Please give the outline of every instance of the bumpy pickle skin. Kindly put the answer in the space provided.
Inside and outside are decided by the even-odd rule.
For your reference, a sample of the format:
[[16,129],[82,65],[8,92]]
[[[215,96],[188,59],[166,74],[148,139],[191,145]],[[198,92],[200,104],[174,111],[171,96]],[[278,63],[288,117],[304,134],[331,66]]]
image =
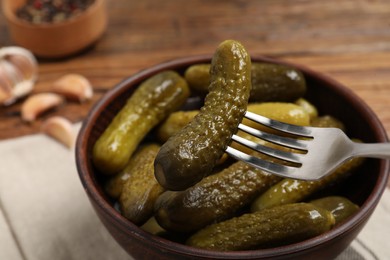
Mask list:
[[148,132],[168,115],[179,108],[184,104],[190,93],[187,82],[177,73],[173,71],[164,71],[149,78],[139,86],[110,124],[94,145],[92,155],[93,163],[101,173],[109,175],[117,173],[123,169],[134,151]]
[[359,210],[359,206],[348,199],[344,197],[340,196],[328,196],[330,197],[326,197],[310,201],[310,203],[318,207],[324,208],[332,213],[335,219],[335,223],[337,224],[341,223]]
[[170,190],[183,190],[191,186],[199,181],[205,176],[209,174],[223,154],[245,113],[249,97],[251,86],[250,74],[251,62],[250,56],[245,49],[239,42],[232,40],[228,40],[221,43],[218,47],[212,59],[210,91],[206,97],[204,105],[194,119],[174,136],[169,139],[161,148],[155,160],[155,172],[156,178],[163,187]]
[[106,182],[105,181],[104,188],[105,192],[112,198],[115,199],[119,198],[119,197],[122,192],[123,186],[126,181],[129,177],[131,173],[131,169],[133,168],[132,163],[133,165],[134,161],[130,159],[128,164],[127,164],[123,170],[121,170],[118,174],[114,175]]
[[332,173],[319,180],[313,181],[307,181],[291,179],[286,178],[274,185],[261,195],[252,203],[251,208],[252,212],[258,211],[280,205],[301,202],[308,197],[318,191],[326,188],[335,183],[342,181],[351,175],[355,169],[356,169],[361,165],[364,160],[363,158],[356,157],[349,160],[339,167]]
[[[286,178],[276,184],[253,201],[251,205],[251,211],[253,212],[280,205],[301,202],[308,197],[318,191],[326,188],[334,184],[342,181],[349,177],[364,161],[364,158],[360,157],[356,157],[347,161],[330,174],[319,180],[313,181],[307,181],[291,179]],[[337,123],[341,121],[336,120],[324,120],[327,122],[322,127],[341,127],[342,131],[345,125]],[[361,142],[359,139],[351,139],[356,142]]]
[[148,144],[141,147],[135,154],[130,161],[133,159],[132,167],[129,176],[123,186],[119,201],[121,211],[124,216],[136,224],[142,224],[148,220],[153,214],[154,204],[158,197],[164,190],[158,183],[154,176],[154,160],[160,147],[158,144]]
[[[276,64],[253,62],[251,68],[251,76],[252,88],[249,101],[258,102],[278,101],[289,102],[294,101],[304,95],[306,91],[306,82],[303,74],[298,70],[289,66]],[[197,64],[189,67],[185,73],[185,78],[189,84],[190,88],[200,93],[204,94],[208,92],[208,87],[210,80],[210,76],[209,72],[210,68],[210,64]]]
[[[297,125],[306,126],[310,125],[311,113],[301,106],[293,103],[283,102],[265,102],[261,103],[249,103],[247,107],[248,111],[282,122]],[[188,124],[199,112],[199,110],[193,110],[189,111],[181,111],[173,112],[157,129],[156,133],[158,140],[164,143],[172,136],[178,132]],[[266,128],[258,124],[255,124],[252,120],[243,119],[244,124],[260,130],[265,130]]]
[[[248,103],[247,110],[279,121],[296,125],[307,126],[310,124],[310,116],[308,112],[300,106],[293,103],[281,102],[266,102],[262,103]],[[157,137],[162,143],[166,142],[169,138],[178,132],[194,118],[199,112],[199,110],[193,110],[191,111],[178,111],[171,114],[159,127],[156,132]],[[271,131],[269,129],[244,118],[243,123],[254,128],[265,131]],[[267,144],[261,139],[254,138],[250,135],[238,130],[238,135],[252,141],[263,144]],[[247,153],[252,153],[253,151],[243,146],[238,145],[233,141],[230,146]],[[273,146],[273,145],[268,143],[269,145]]]
[[[160,146],[156,144],[151,143],[146,145],[141,145],[134,153],[130,158],[124,169],[119,172],[119,173],[115,175],[110,177],[106,182],[104,186],[105,191],[111,198],[118,199],[122,192],[124,186],[126,182],[129,178],[135,171],[139,171],[139,168],[153,161],[155,157]],[[154,172],[152,168],[152,175],[154,179]],[[139,172],[136,174],[140,174]]]
[[214,222],[229,218],[239,210],[250,203],[257,196],[281,179],[280,177],[262,171],[243,162],[237,162],[218,173],[208,176],[193,186],[183,191],[176,192],[172,191],[167,191],[160,196],[156,202],[155,207],[155,217],[162,227],[168,230],[178,232],[189,232],[198,230],[203,227]]
[[268,209],[254,213],[250,213],[218,223],[209,226],[199,231],[190,237],[187,241],[187,245],[207,249],[221,251],[231,251],[246,250],[279,246],[301,241],[321,234],[329,230],[333,227],[335,221],[333,215],[328,211],[310,204],[300,203],[295,204],[290,204]]

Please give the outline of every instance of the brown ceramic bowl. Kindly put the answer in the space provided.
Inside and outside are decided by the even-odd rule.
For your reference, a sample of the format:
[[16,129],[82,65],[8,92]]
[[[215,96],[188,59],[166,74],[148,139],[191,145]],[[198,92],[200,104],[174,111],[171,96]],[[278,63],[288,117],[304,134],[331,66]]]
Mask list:
[[[128,98],[142,81],[163,70],[170,69],[175,70],[181,73],[190,65],[198,63],[210,62],[210,56],[200,56],[180,59],[161,64],[142,71],[126,79],[111,90],[95,105],[84,122],[78,137],[76,149],[76,159],[79,175],[90,200],[102,222],[120,245],[131,255],[137,259],[284,259],[289,258],[306,259],[331,259],[343,251],[358,234],[365,225],[376,206],[387,183],[390,162],[382,160],[368,159],[360,170],[349,179],[347,185],[337,188],[337,194],[346,196],[361,206],[360,210],[346,222],[319,236],[297,243],[270,249],[230,252],[221,252],[198,249],[177,243],[149,234],[123,217],[119,212],[115,210],[112,202],[103,192],[101,178],[91,163],[91,153],[93,145],[109,123]],[[316,105],[320,113],[334,115],[343,121],[349,130],[348,134],[367,142],[384,142],[388,140],[384,129],[377,117],[365,103],[347,88],[333,80],[303,67],[297,66],[305,75],[309,87],[306,98]],[[253,57],[252,61],[262,61],[276,63],[283,62],[263,57]]]
[[83,12],[79,15],[71,18],[63,22],[52,24],[43,24],[35,25],[21,19],[16,16],[16,10],[22,6],[28,0],[3,0],[2,3],[3,12],[7,22],[10,35],[15,44],[19,45],[33,52],[36,56],[46,58],[62,58],[79,52],[90,46],[100,38],[105,30],[107,25],[106,0],[97,0]]

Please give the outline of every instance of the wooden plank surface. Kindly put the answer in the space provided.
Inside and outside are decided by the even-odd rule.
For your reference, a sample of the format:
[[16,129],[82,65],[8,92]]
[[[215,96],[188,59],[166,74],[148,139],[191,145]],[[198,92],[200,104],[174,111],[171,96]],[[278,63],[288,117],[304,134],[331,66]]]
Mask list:
[[[166,1],[145,0],[141,1],[115,0],[108,0],[109,26],[103,37],[93,47],[79,55],[67,59],[57,60],[39,60],[39,78],[33,93],[49,91],[53,81],[62,75],[72,72],[85,75],[93,84],[95,93],[92,101],[84,104],[68,103],[50,114],[64,116],[75,122],[83,120],[91,107],[106,91],[125,78],[140,70],[164,61],[188,55],[212,53],[221,41],[231,38],[241,41],[252,55],[266,55],[301,64],[324,73],[349,87],[371,107],[383,123],[388,133],[390,132],[390,0],[337,0],[321,1],[299,0],[263,0],[207,1],[203,0],[183,1],[176,0]],[[14,105],[0,108],[0,140],[39,132],[41,120],[31,124],[23,123],[19,115],[21,101]],[[0,46],[9,46],[13,44],[9,36],[3,15],[0,13]]]

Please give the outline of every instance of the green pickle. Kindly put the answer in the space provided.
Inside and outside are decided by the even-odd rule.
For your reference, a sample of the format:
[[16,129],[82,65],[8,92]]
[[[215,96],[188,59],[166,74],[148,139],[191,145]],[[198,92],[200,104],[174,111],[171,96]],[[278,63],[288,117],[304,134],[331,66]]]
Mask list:
[[[237,129],[240,123],[268,132],[273,131],[244,118],[245,112],[250,111],[283,122],[295,125],[322,127],[336,127],[345,131],[345,125],[331,115],[319,116],[316,107],[303,97],[306,92],[306,83],[303,73],[292,66],[262,62],[251,62],[251,58],[241,43],[227,39],[218,46],[210,64],[198,64],[188,67],[183,76],[174,71],[163,71],[142,82],[95,143],[92,149],[92,161],[97,170],[105,176],[104,190],[115,202],[122,215],[145,231],[157,236],[198,248],[221,251],[236,251],[268,248],[296,243],[320,235],[355,214],[360,207],[347,198],[334,195],[313,200],[320,195],[319,191],[326,189],[346,179],[364,162],[363,158],[357,157],[347,161],[330,174],[317,181],[306,181],[282,178],[228,157],[224,150],[230,146],[249,154],[276,163],[289,163],[255,152],[230,139],[235,134],[263,145],[285,151],[303,152],[286,148],[254,137]],[[179,111],[191,94],[204,97],[204,105],[199,110]]]
[[311,125],[311,126],[318,127],[325,127],[323,128],[329,127],[338,128],[344,131],[346,130],[345,126],[341,121],[334,117],[329,115],[325,115],[323,116],[317,117],[312,120]]
[[250,99],[257,102],[276,101],[294,101],[304,95],[306,91],[306,84],[304,76],[300,71],[289,66],[284,65],[260,63],[254,63],[252,66],[252,82],[253,88]]
[[[284,102],[264,102],[262,103],[252,103],[248,104],[247,110],[256,114],[258,114],[266,117],[272,119],[285,123],[303,126],[310,126],[310,115],[302,107],[292,103]],[[265,131],[270,131],[270,129],[265,127],[261,127],[261,125],[254,122],[248,119],[244,119],[243,124]]]
[[151,217],[150,219],[145,222],[142,226],[140,226],[141,229],[151,234],[159,236],[163,235],[168,232],[159,225],[154,217]]
[[[300,106],[292,103],[282,102],[266,102],[262,103],[249,103],[247,107],[248,111],[276,120],[286,123],[297,125],[306,126],[310,125],[310,116],[308,112]],[[166,142],[170,137],[174,135],[187,125],[199,112],[199,110],[193,110],[189,111],[178,111],[171,114],[157,129],[156,134],[159,141]],[[243,118],[243,124],[262,130],[268,131],[266,127],[261,128],[261,125],[257,124],[250,120]]]
[[159,196],[164,190],[158,183],[154,176],[154,160],[160,147],[159,145],[153,144],[148,144],[141,147],[130,160],[132,162],[128,165],[132,168],[128,170],[129,176],[123,185],[122,191],[119,198],[119,202],[121,211],[124,216],[136,224],[142,224],[148,220],[153,215],[154,205],[155,202]]
[[340,166],[332,173],[319,180],[313,181],[306,181],[286,178],[276,184],[262,194],[251,204],[251,211],[253,212],[280,205],[300,202],[316,192],[326,188],[349,177],[355,169],[357,169],[362,163],[364,159],[360,157],[356,157],[349,160]]
[[[279,101],[294,101],[304,95],[306,91],[306,82],[303,74],[298,70],[289,66],[285,65],[267,63],[253,62],[251,68],[251,75],[252,89],[250,95],[250,101],[256,102]],[[189,67],[185,72],[185,78],[189,84],[190,88],[200,93],[206,94],[208,92],[208,88],[210,81],[210,64],[197,64]]]
[[300,203],[284,205],[264,210],[258,212],[245,214],[241,216],[208,226],[191,236],[187,241],[187,245],[205,249],[224,251],[233,251],[265,248],[284,245],[302,241],[309,238],[319,235],[331,229],[335,222],[333,215],[329,211],[311,204]]
[[218,173],[208,176],[193,186],[183,191],[166,191],[159,197],[155,205],[155,216],[159,224],[164,228],[171,231],[182,232],[188,232],[195,231],[207,225],[217,221],[231,217],[239,210],[250,203],[254,198],[281,179],[280,177],[264,172],[245,163],[239,161]]
[[156,178],[163,187],[170,190],[183,190],[198,182],[205,176],[209,174],[222,156],[226,148],[231,140],[231,136],[236,132],[246,110],[251,87],[250,74],[251,63],[250,56],[241,44],[232,40],[228,40],[221,43],[217,49],[212,59],[210,91],[206,97],[204,105],[194,119],[176,134],[163,144],[155,160],[155,172]]
[[105,191],[110,197],[114,199],[118,199],[122,192],[122,191],[124,184],[129,177],[131,173],[132,167],[133,169],[134,160],[130,159],[128,164],[126,165],[124,169],[117,174],[113,176],[106,182],[105,183],[104,187]]
[[164,71],[144,81],[136,90],[110,124],[94,145],[92,155],[93,163],[101,173],[109,175],[117,173],[123,169],[134,151],[145,136],[150,130],[168,116],[172,112],[178,109],[184,104],[190,93],[187,82],[177,73],[173,71]]
[[158,128],[156,132],[156,135],[159,141],[163,143],[167,141],[170,137],[174,135],[187,125],[199,112],[199,110],[194,110],[190,111],[177,111],[171,114]]
[[[108,179],[104,186],[106,192],[111,198],[118,199],[122,192],[124,186],[127,181],[131,175],[134,175],[134,172],[139,170],[142,167],[153,161],[158,151],[160,146],[156,144],[151,143],[146,145],[141,145],[134,153],[129,160],[124,169],[117,174],[113,176]],[[152,167],[151,171],[152,173],[151,175],[154,179],[154,171]]]
[[310,118],[311,119],[317,118],[318,116],[318,111],[316,107],[314,105],[304,98],[300,98],[295,101],[295,104],[301,107],[306,111]]
[[202,94],[207,94],[209,89],[208,90],[210,83],[210,66],[212,66],[208,63],[206,64],[201,64],[193,65],[187,68],[185,72],[184,76],[189,85],[190,88]]
[[325,209],[331,212],[333,215],[335,219],[336,224],[338,224],[342,222],[351,216],[359,210],[359,206],[354,203],[348,199],[344,197],[340,196],[330,196],[310,201],[310,203],[314,205]]

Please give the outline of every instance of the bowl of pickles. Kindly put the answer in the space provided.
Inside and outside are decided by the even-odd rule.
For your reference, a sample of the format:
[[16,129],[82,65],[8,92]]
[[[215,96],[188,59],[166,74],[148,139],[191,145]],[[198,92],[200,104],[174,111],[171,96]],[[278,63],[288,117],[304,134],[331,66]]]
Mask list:
[[[386,187],[390,165],[388,161],[376,159],[354,158],[346,162],[329,175],[317,181],[306,181],[283,178],[256,168],[228,156],[225,151],[228,146],[250,153],[246,148],[230,140],[233,134],[249,139],[248,135],[237,129],[247,110],[280,121],[296,125],[340,128],[355,142],[384,142],[388,140],[383,126],[370,108],[348,88],[322,74],[299,65],[261,56],[251,56],[240,42],[228,39],[217,46],[213,55],[193,56],[169,61],[141,71],[122,81],[106,94],[92,109],[84,122],[77,139],[76,162],[81,181],[98,216],[116,241],[135,259],[266,259],[307,258],[332,259],[341,253],[356,237],[369,219]],[[255,142],[274,148],[276,145],[257,138]],[[276,160],[261,154],[255,155],[267,160]],[[266,132],[271,130],[255,126]]]

